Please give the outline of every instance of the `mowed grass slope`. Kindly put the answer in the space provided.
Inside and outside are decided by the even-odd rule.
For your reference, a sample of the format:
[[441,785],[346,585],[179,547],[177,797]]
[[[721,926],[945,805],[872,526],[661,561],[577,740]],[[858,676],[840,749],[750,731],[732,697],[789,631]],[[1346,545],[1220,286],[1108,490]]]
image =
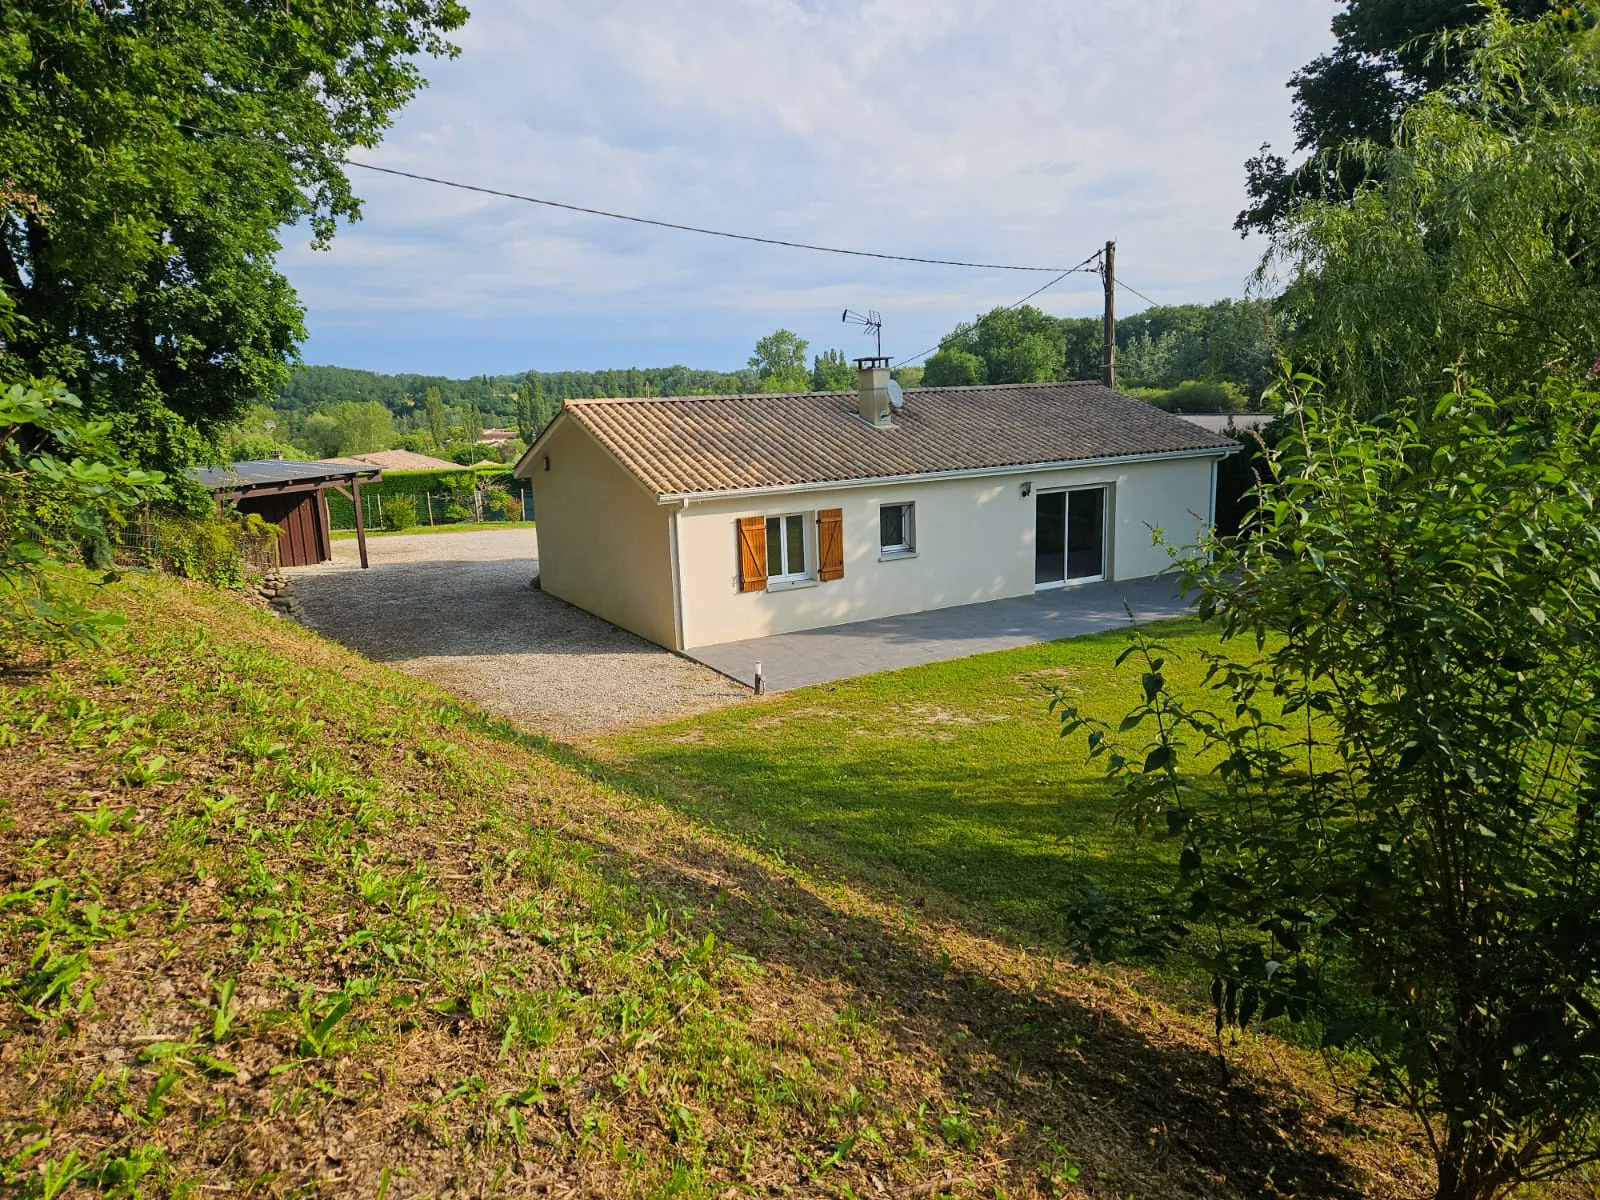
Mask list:
[[[598,748],[694,813],[807,861],[891,887],[949,895],[1027,938],[1069,947],[1082,932],[1070,910],[1088,887],[1115,899],[1170,885],[1177,843],[1136,835],[1101,760],[1087,761],[1083,734],[1063,739],[1046,688],[1056,687],[1086,713],[1115,724],[1140,700],[1140,665],[1112,666],[1129,638],[1119,631],[917,667],[778,694],[754,709],[725,710],[605,738]],[[1217,650],[1216,635],[1191,619],[1145,626],[1144,633],[1166,645],[1166,675],[1179,692],[1202,704],[1203,650]]]
[[1401,1196],[1419,1189],[1414,1143],[1380,1112],[1349,1122],[1311,1061],[1268,1040],[1242,1042],[1225,1082],[1204,1028],[1113,978],[1067,968],[853,886],[826,882],[606,783],[580,759],[550,750],[419,684],[217,593],[142,577],[96,595],[130,617],[117,653],[0,681],[0,1182],[21,1195],[482,1196]]

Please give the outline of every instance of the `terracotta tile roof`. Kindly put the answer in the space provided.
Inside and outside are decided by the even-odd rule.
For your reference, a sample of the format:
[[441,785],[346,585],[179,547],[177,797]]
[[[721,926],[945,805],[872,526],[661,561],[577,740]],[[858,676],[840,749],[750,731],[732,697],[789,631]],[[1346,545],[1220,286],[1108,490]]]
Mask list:
[[439,470],[443,469],[460,470],[466,469],[453,462],[402,449],[386,450],[320,460],[329,463],[376,466],[389,471],[424,470]]
[[1095,382],[1059,382],[908,390],[892,429],[875,429],[858,417],[856,392],[838,392],[566,401],[563,412],[583,425],[653,492],[666,495],[777,487],[1212,449],[1230,451],[1237,443]]

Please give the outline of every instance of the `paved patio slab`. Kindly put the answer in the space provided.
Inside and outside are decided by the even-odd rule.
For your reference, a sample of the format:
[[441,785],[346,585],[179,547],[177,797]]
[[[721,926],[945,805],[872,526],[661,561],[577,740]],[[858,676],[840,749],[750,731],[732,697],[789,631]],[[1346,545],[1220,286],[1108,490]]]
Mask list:
[[1083,585],[1026,596],[700,647],[687,651],[689,657],[753,687],[756,662],[762,663],[766,691],[777,691],[1113,629],[1127,625],[1129,609],[1138,622],[1180,617],[1191,612],[1191,605],[1179,596],[1177,581],[1170,576]]

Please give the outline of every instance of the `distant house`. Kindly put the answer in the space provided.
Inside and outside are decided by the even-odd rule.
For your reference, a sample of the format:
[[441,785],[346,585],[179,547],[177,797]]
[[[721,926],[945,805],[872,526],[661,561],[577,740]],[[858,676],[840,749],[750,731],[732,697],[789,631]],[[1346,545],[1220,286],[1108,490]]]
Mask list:
[[534,490],[543,590],[667,647],[679,649],[1019,595],[1086,582],[1156,575],[1171,562],[1149,533],[1156,526],[1178,545],[1189,543],[1213,520],[1216,464],[1238,444],[1097,383],[1052,383],[907,390],[901,403],[884,360],[863,360],[857,392],[569,400],[514,468]]
[[402,449],[389,450],[343,456],[319,461],[331,464],[372,466],[389,471],[455,470],[464,469],[457,463]]

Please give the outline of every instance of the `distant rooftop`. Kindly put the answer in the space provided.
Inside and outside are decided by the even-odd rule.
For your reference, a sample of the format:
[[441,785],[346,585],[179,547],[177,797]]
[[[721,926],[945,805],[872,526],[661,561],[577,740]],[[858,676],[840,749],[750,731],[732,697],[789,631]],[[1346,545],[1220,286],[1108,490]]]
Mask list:
[[322,460],[322,463],[373,466],[388,471],[463,469],[460,464],[403,449],[389,450],[350,455]]

